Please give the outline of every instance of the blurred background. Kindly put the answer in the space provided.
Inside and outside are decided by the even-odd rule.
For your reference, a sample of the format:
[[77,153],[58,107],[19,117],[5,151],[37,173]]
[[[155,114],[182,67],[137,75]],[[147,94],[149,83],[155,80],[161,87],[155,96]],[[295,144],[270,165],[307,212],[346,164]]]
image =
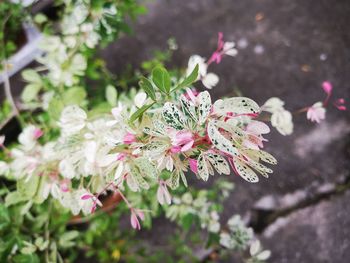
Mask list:
[[[350,4],[348,0],[331,1],[327,0],[312,1],[308,0],[185,0],[154,0],[147,3],[148,13],[140,17],[133,26],[134,35],[125,36],[100,51],[99,55],[106,60],[108,69],[117,75],[124,73],[129,63],[135,69],[142,61],[153,58],[155,50],[166,50],[168,38],[174,38],[179,46],[168,66],[186,67],[188,58],[195,53],[208,58],[216,47],[218,32],[223,32],[226,41],[236,41],[238,55],[233,58],[225,58],[221,64],[210,67],[220,78],[219,85],[210,92],[215,99],[238,91],[262,104],[270,97],[279,97],[286,102],[286,109],[293,111],[325,99],[321,84],[327,80],[333,84],[335,97],[343,97],[350,102]],[[304,113],[294,118],[295,127],[293,135],[285,137],[274,131],[268,137],[267,150],[277,157],[279,163],[270,179],[262,181],[258,184],[249,184],[237,177],[231,177],[237,187],[225,205],[223,223],[234,213],[241,214],[261,237],[264,247],[272,251],[270,262],[347,262],[350,257],[350,153],[350,111],[341,112],[329,107],[325,121],[318,125],[308,122]],[[162,249],[164,233],[172,234],[172,224],[164,219],[156,222],[152,231],[141,231],[139,237],[150,243],[155,250]],[[11,79],[12,89],[19,91],[25,85],[20,76],[16,75]],[[240,262],[233,254],[229,262]],[[205,186],[196,181],[199,187]]]
[[[124,71],[126,61],[137,67],[141,61],[151,58],[154,50],[167,49],[167,40],[173,36],[179,46],[171,63],[185,68],[190,55],[197,54],[208,58],[216,47],[217,32],[223,32],[226,40],[235,41],[239,52],[235,58],[225,58],[221,64],[212,66],[211,70],[219,75],[221,81],[210,93],[216,98],[228,95],[236,89],[261,104],[271,97],[276,96],[286,101],[286,109],[293,111],[325,98],[321,85],[326,79],[333,84],[335,97],[350,98],[350,2],[346,0],[335,1],[275,0],[209,0],[165,1],[150,1],[148,14],[140,18],[135,27],[135,35],[123,38],[100,53],[106,59],[110,70],[117,73]],[[252,226],[260,233],[264,246],[272,251],[271,262],[346,262],[350,257],[350,192],[349,188],[350,170],[350,111],[342,112],[329,108],[325,121],[318,125],[308,122],[304,113],[294,118],[295,128],[293,135],[285,137],[274,131],[268,136],[267,150],[278,157],[279,163],[271,177],[256,184],[249,184],[238,178],[231,178],[237,187],[226,203],[223,220],[236,213],[249,217]],[[162,244],[161,236],[164,231],[171,231],[171,225],[164,220],[148,233],[142,233],[147,241],[157,246]]]

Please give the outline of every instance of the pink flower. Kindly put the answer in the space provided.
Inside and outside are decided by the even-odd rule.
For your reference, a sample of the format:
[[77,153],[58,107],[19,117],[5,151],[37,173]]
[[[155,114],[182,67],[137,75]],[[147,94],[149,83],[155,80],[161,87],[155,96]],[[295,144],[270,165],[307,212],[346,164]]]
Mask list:
[[133,228],[136,229],[140,230],[141,229],[141,225],[139,219],[142,221],[144,220],[144,214],[141,210],[135,209],[131,209],[131,216],[130,221]]
[[259,147],[263,149],[263,141],[267,141],[262,135],[270,132],[270,130],[269,126],[262,122],[258,121],[252,121],[247,125],[246,129],[247,135],[248,133],[248,137],[247,139],[243,141],[243,145],[248,148],[259,150]]
[[174,146],[171,150],[176,152],[178,151],[185,152],[191,149],[194,143],[194,141],[192,133],[189,131],[179,131],[174,134],[173,134],[171,139],[172,141],[172,145]]
[[187,99],[191,101],[195,104],[196,104],[196,97],[197,97],[199,93],[194,89],[186,88],[186,93],[184,95]]
[[307,119],[312,121],[313,122],[320,123],[321,120],[325,119],[325,115],[326,111],[324,107],[323,106],[322,102],[318,102],[308,108],[307,113]]
[[157,192],[157,197],[158,201],[162,206],[165,203],[169,205],[171,204],[171,197],[166,185],[164,181],[161,180],[159,183],[159,186]]
[[60,187],[61,191],[66,192],[70,191],[69,190],[69,186],[70,180],[66,179],[62,180],[60,183]]
[[324,81],[322,84],[323,89],[326,93],[329,97],[330,96],[332,92],[333,86],[332,88],[332,84],[328,81]]
[[41,129],[37,128],[34,130],[34,131],[33,135],[34,139],[38,139],[39,138],[43,135],[43,131]]
[[136,137],[135,135],[131,133],[127,133],[124,137],[123,141],[125,145],[126,144],[131,144],[135,142],[136,142]]
[[216,51],[214,52],[210,58],[207,63],[207,65],[209,65],[213,62],[215,62],[218,64],[220,63],[224,55],[234,56],[237,54],[237,50],[234,48],[235,44],[234,42],[224,42],[223,39],[223,34],[224,33],[220,32],[218,34],[218,42]]
[[198,172],[198,164],[197,160],[190,158],[189,159],[189,163],[191,171],[195,173],[196,175]]
[[342,111],[346,110],[346,106],[343,104],[345,104],[345,100],[342,98],[337,99],[334,103],[334,106],[338,109]]

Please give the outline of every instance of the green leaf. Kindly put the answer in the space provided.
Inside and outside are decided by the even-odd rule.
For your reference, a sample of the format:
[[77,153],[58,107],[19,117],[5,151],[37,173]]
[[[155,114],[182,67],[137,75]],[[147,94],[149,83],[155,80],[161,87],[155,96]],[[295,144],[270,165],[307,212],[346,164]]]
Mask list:
[[34,19],[35,23],[40,24],[41,24],[47,21],[47,18],[44,14],[40,13],[36,15],[35,15]]
[[0,204],[0,233],[2,230],[6,230],[7,226],[9,226],[11,223],[11,221],[8,209],[2,204]]
[[71,247],[74,246],[74,242],[73,240],[77,238],[79,236],[79,232],[75,230],[74,230],[63,233],[60,237],[58,243],[60,247],[65,248]]
[[21,179],[17,181],[17,190],[24,198],[29,199],[35,196],[39,187],[40,179],[42,177],[35,175],[33,175],[29,180],[27,179]]
[[194,219],[194,215],[190,213],[189,213],[183,217],[181,221],[183,227],[187,232],[190,229],[193,224]]
[[39,263],[40,261],[39,257],[35,254],[29,254],[31,255],[23,254],[19,254],[13,257],[13,262],[16,263]]
[[115,87],[111,85],[108,85],[106,88],[105,94],[107,102],[113,107],[117,105],[117,92]]
[[87,95],[85,89],[80,87],[75,87],[68,89],[63,95],[63,101],[65,105],[81,105],[82,103],[85,99]]
[[144,77],[143,76],[139,82],[140,87],[142,88],[153,101],[156,101],[156,96],[154,88],[152,84],[147,78]]
[[172,92],[178,90],[182,88],[187,87],[197,80],[199,67],[198,65],[198,63],[190,74],[189,76],[188,76],[179,84],[172,90]]
[[58,120],[60,118],[61,112],[62,111],[64,107],[64,103],[60,99],[56,98],[51,99],[51,100],[49,104],[48,111],[49,114],[53,120]]
[[145,111],[146,111],[152,106],[153,106],[154,103],[150,103],[152,104],[142,106],[141,108],[134,112],[130,118],[129,122],[132,123],[137,119],[141,117]]
[[21,100],[22,98],[23,102],[29,102],[37,98],[39,92],[41,88],[41,84],[33,83],[26,85],[21,95]]
[[171,85],[170,75],[169,74],[165,68],[159,66],[155,68],[154,68],[152,72],[152,79],[155,85],[163,92],[167,94],[169,94]]
[[21,202],[26,201],[26,198],[20,193],[16,191],[8,194],[5,199],[5,206],[8,207],[12,205],[14,205]]
[[23,71],[22,70],[22,75],[23,79],[27,81],[28,82],[32,82],[38,84],[42,82],[40,75],[34,70],[32,69],[27,69]]

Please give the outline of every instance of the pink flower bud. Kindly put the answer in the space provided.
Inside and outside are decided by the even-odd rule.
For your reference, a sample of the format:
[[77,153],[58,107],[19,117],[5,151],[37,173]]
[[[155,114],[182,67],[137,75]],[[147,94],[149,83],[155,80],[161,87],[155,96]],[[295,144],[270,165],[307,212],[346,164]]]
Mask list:
[[37,128],[34,130],[33,138],[34,136],[34,139],[38,139],[39,138],[43,135],[43,131],[41,129]]
[[331,93],[333,88],[331,83],[328,81],[324,81],[322,84],[323,89],[326,93],[329,97]]
[[135,142],[136,142],[136,137],[135,135],[131,133],[127,133],[124,137],[123,142],[124,140],[124,144],[131,144]]

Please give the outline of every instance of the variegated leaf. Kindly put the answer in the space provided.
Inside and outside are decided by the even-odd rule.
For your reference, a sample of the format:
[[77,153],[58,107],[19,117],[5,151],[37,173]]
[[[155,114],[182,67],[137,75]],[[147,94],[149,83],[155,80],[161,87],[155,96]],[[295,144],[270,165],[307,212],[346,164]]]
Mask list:
[[155,179],[157,178],[157,171],[155,167],[150,161],[149,159],[144,157],[140,157],[140,158],[135,159],[134,164],[138,167],[141,174],[141,175],[149,177]]
[[130,174],[126,177],[126,181],[128,186],[132,191],[136,192],[140,190],[140,188],[133,176]]
[[201,153],[198,158],[197,162],[198,168],[198,175],[202,180],[207,181],[209,177],[209,172],[207,164],[205,158],[204,153]]
[[229,154],[233,156],[238,156],[238,152],[237,150],[228,139],[225,138],[218,130],[213,121],[210,121],[207,129],[208,135],[215,148],[225,153]]
[[270,164],[275,165],[277,164],[277,160],[271,154],[267,152],[262,150],[248,149],[243,149],[241,152],[246,155],[250,158],[256,161],[261,160],[265,162]]
[[183,95],[181,95],[180,99],[183,112],[188,116],[194,121],[197,122],[198,120],[196,112],[196,108],[194,104],[190,101]]
[[209,153],[208,155],[207,153],[207,157],[210,162],[214,167],[216,171],[220,174],[224,174],[229,175],[230,173],[230,168],[228,163],[225,159],[225,158],[218,154]]
[[184,122],[185,124],[184,118],[181,112],[173,103],[167,102],[163,107],[163,109],[162,114],[165,121],[168,125],[176,129],[177,130],[182,130],[184,127]]
[[236,126],[231,123],[222,121],[215,121],[215,125],[218,127],[223,129],[230,133],[232,135],[232,139],[239,144],[241,144],[243,140],[247,138],[247,136],[245,132],[240,128]]
[[250,168],[238,159],[234,158],[233,161],[233,162],[235,169],[239,176],[240,176],[245,180],[251,183],[255,183],[259,181],[259,179],[255,172]]
[[248,165],[265,177],[268,178],[268,174],[273,172],[272,169],[269,168],[262,164],[258,162],[252,161],[254,160],[249,160],[248,163]]
[[175,189],[179,186],[179,182],[180,176],[178,172],[174,172],[174,174],[173,172],[171,176],[167,181],[167,186],[168,184],[170,188],[174,190]]
[[131,167],[131,171],[130,171],[132,176],[136,183],[139,187],[144,189],[147,190],[149,189],[149,185],[145,179],[143,177],[140,172],[137,168],[138,167],[135,166]]
[[203,92],[201,92],[198,96],[199,103],[198,110],[199,120],[199,124],[202,125],[207,119],[210,113],[212,105],[211,100],[211,98],[209,92],[205,91]]
[[214,112],[219,114],[222,115],[226,114],[227,112],[231,112],[235,114],[256,114],[260,112],[260,108],[256,102],[248,98],[244,97],[232,97],[234,98],[230,98],[222,100],[218,100],[218,101],[214,103]]
[[182,181],[186,188],[187,186],[188,188],[188,185],[186,177],[184,173],[185,172],[180,171],[180,174]]

